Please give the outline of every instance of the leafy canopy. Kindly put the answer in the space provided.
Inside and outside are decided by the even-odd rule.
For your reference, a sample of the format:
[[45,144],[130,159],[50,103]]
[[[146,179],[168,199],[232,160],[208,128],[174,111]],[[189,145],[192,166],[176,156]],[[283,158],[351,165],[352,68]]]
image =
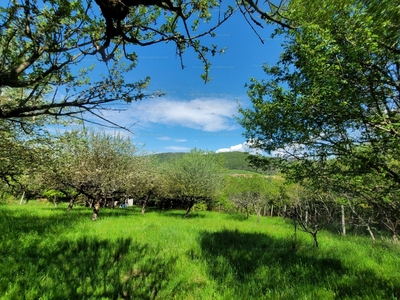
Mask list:
[[[242,124],[246,131],[245,136],[254,146],[279,156],[279,163],[287,177],[303,183],[314,190],[330,192],[353,205],[370,209],[374,214],[375,221],[381,223],[398,235],[400,176],[400,100],[400,16],[400,7],[389,1],[333,0],[314,1],[304,0],[292,0],[288,9],[288,17],[295,21],[296,29],[282,29],[275,32],[285,37],[284,50],[276,67],[265,65],[264,69],[269,79],[265,80],[250,79],[248,94],[252,102],[252,109],[240,108]],[[257,161],[261,164],[272,161],[262,158]]]

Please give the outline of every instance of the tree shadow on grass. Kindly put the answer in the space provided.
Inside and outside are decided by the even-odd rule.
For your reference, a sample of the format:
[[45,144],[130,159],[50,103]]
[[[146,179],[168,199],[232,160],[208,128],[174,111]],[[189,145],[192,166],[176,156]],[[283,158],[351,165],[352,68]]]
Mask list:
[[167,285],[177,258],[172,256],[166,257],[157,249],[146,244],[135,243],[129,238],[112,239],[92,237],[86,237],[84,233],[77,233],[76,238],[60,239],[60,233],[70,229],[75,222],[79,222],[87,218],[86,214],[81,211],[69,212],[47,216],[40,216],[27,210],[11,210],[2,208],[0,222],[1,237],[0,242],[0,295],[6,299],[154,299],[163,288]]
[[168,283],[176,258],[161,258],[156,250],[147,245],[133,243],[130,238],[121,238],[114,241],[83,237],[77,240],[60,241],[53,244],[39,245],[35,243],[25,243],[23,248],[17,249],[12,256],[0,257],[0,263],[2,267],[0,271],[0,294],[7,295],[7,299],[155,299],[157,295]]
[[26,209],[21,210],[9,209],[3,206],[0,211],[0,227],[2,235],[10,235],[16,238],[32,233],[33,234],[37,234],[41,236],[64,230],[73,226],[74,223],[81,222],[88,217],[80,211],[60,213],[58,212],[54,214],[43,216],[35,212],[33,213]]
[[341,299],[346,298],[369,299],[372,294],[374,299],[397,299],[400,295],[400,286],[396,286],[396,282],[381,278],[372,270],[359,268],[355,270],[344,267],[340,259],[328,258],[322,258],[317,254],[318,249],[303,247],[299,244],[295,245],[299,249],[293,249],[293,241],[273,238],[265,234],[257,233],[244,233],[237,231],[224,230],[219,232],[203,232],[200,237],[200,243],[203,258],[207,263],[209,274],[224,294],[227,290],[238,299],[311,299]]

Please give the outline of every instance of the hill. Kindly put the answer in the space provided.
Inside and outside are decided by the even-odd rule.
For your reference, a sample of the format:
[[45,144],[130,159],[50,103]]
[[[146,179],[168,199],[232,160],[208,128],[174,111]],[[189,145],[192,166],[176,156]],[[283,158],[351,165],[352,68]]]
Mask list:
[[[264,172],[260,171],[255,168],[251,167],[248,162],[247,158],[250,154],[243,152],[224,152],[216,154],[223,158],[224,166],[226,168],[229,170],[236,171],[234,170],[241,171],[255,172],[259,173],[272,175],[277,173],[276,171],[272,171]],[[155,155],[161,163],[170,161],[181,157],[186,153],[180,152],[171,152],[167,153],[160,153]]]

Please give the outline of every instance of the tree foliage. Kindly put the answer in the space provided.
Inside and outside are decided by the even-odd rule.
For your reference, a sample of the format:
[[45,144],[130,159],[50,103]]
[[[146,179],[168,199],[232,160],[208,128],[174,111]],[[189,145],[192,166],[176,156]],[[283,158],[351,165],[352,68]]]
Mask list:
[[[0,6],[0,94],[5,87],[20,90],[20,97],[6,99],[0,106],[0,118],[11,119],[45,114],[56,116],[73,116],[78,118],[82,112],[96,113],[97,109],[104,109],[104,104],[121,100],[128,102],[146,97],[142,90],[148,83],[148,78],[135,82],[125,82],[122,74],[131,70],[137,62],[138,58],[135,52],[135,46],[149,46],[161,43],[174,43],[183,68],[184,66],[182,55],[187,48],[193,49],[203,63],[206,71],[201,77],[207,82],[210,65],[207,55],[213,55],[224,51],[213,44],[207,44],[200,42],[202,37],[215,35],[214,30],[221,25],[239,8],[248,22],[262,26],[256,19],[258,15],[268,22],[274,22],[283,26],[289,26],[283,15],[286,8],[285,0],[275,4],[271,0],[260,6],[259,1],[236,1],[229,5],[222,6],[221,1],[214,0],[188,1],[174,1],[144,0],[138,1],[116,0],[75,1],[59,0],[44,1],[32,0],[14,0]],[[91,80],[96,64],[101,61],[105,63],[110,70],[97,81]],[[125,67],[120,64],[122,58],[131,63]]]
[[318,186],[328,177],[333,178],[334,188],[352,192],[376,205],[398,204],[398,193],[400,186],[399,149],[400,50],[399,7],[388,1],[364,1],[352,0],[334,1],[328,0],[316,2],[299,0],[291,1],[287,13],[296,23],[297,28],[276,31],[285,37],[284,51],[277,66],[265,66],[264,70],[271,80],[251,80],[248,93],[253,104],[251,109],[239,108],[242,115],[241,123],[246,130],[246,137],[258,148],[278,154],[285,163],[286,174],[296,180],[310,179]]
[[[319,190],[326,190],[351,200],[348,204],[352,207],[373,207],[373,214],[359,215],[361,219],[373,219],[367,225],[378,221],[392,231],[394,235],[398,234],[398,192],[400,187],[399,148],[400,51],[399,20],[399,7],[386,2],[348,0],[337,2],[327,0],[318,2],[306,1],[291,1],[288,13],[299,28],[277,31],[285,36],[285,49],[277,66],[265,66],[264,70],[272,79],[259,81],[252,78],[249,88],[249,95],[253,103],[253,109],[240,109],[243,116],[241,122],[246,130],[246,137],[258,147],[278,155],[286,175],[293,180],[306,182]],[[266,160],[261,159],[259,163],[263,164]],[[368,209],[361,209],[365,214]]]
[[203,201],[211,204],[211,203],[221,191],[223,182],[223,171],[222,162],[215,153],[196,149],[194,149],[180,158],[182,159],[177,160],[169,166],[169,181],[171,192],[170,192],[173,197],[182,201],[187,205],[186,217],[189,215],[190,211],[194,204]]
[[134,163],[134,169],[130,170],[130,179],[127,183],[127,195],[134,198],[142,207],[142,214],[144,214],[148,203],[151,198],[161,198],[165,196],[166,190],[168,190],[167,181],[158,160],[155,156],[145,153],[142,155],[136,155]]
[[246,218],[248,218],[251,211],[253,211],[257,214],[259,219],[261,215],[261,209],[271,202],[276,201],[278,197],[278,187],[272,179],[261,175],[232,175],[227,178],[226,187],[229,199],[239,208],[244,210],[246,214]]
[[[52,161],[52,167],[48,170],[47,179],[47,185],[53,182],[54,188],[62,191],[71,188],[78,194],[82,194],[86,196],[91,206],[100,205],[106,205],[109,201],[111,206],[114,201],[127,198],[135,180],[135,172],[139,172],[136,159],[137,149],[130,140],[119,135],[111,135],[103,133],[97,133],[89,131],[72,131],[60,136],[55,144]],[[97,211],[94,217],[97,218]]]
[[[216,46],[205,46],[200,44],[200,37],[210,34],[232,14],[234,10],[231,6],[223,13],[215,24],[197,34],[200,21],[210,22],[212,16],[210,10],[219,6],[219,1],[181,2],[173,3],[169,1],[128,1],[110,0],[85,2],[80,0],[74,1],[59,0],[45,1],[31,0],[27,1],[9,1],[7,5],[0,7],[0,92],[7,88],[18,90],[19,96],[2,100],[0,107],[0,119],[24,118],[43,114],[57,116],[71,116],[82,118],[81,112],[90,112],[100,116],[95,112],[103,108],[105,104],[121,100],[129,102],[146,97],[142,90],[148,83],[148,78],[135,82],[125,82],[123,74],[131,70],[137,62],[134,46],[147,46],[163,42],[174,42],[179,56],[189,47],[193,48],[203,62],[208,73],[209,64],[205,56],[210,51],[214,56],[218,51]],[[96,62],[103,61],[107,66],[109,72],[97,81],[90,79],[94,74]],[[125,66],[121,64],[123,57],[131,63]]]
[[[48,144],[49,146],[51,135],[47,132],[45,128],[41,128],[42,124],[48,121],[41,118],[36,119],[21,123],[9,122],[9,120],[0,120],[0,181],[6,185],[8,190],[14,193],[25,192],[29,182],[29,178],[34,176],[42,167],[47,166],[50,154]],[[34,135],[30,134],[34,131]]]

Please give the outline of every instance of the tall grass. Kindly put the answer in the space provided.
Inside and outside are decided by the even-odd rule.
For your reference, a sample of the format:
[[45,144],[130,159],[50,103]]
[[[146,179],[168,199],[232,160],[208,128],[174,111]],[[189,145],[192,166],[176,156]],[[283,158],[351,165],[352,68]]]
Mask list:
[[32,201],[25,205],[1,205],[0,278],[0,299],[330,299],[398,299],[400,295],[400,250],[394,245],[384,242],[372,244],[368,238],[358,237],[341,237],[325,232],[320,233],[320,249],[315,248],[310,236],[301,233],[295,242],[292,238],[294,229],[279,218],[262,218],[258,224],[255,217],[245,220],[239,215],[210,212],[194,213],[190,219],[183,219],[183,211],[151,211],[143,215],[136,209],[101,210],[99,221],[91,222],[89,209],[77,207],[67,213],[63,204],[57,208]]

